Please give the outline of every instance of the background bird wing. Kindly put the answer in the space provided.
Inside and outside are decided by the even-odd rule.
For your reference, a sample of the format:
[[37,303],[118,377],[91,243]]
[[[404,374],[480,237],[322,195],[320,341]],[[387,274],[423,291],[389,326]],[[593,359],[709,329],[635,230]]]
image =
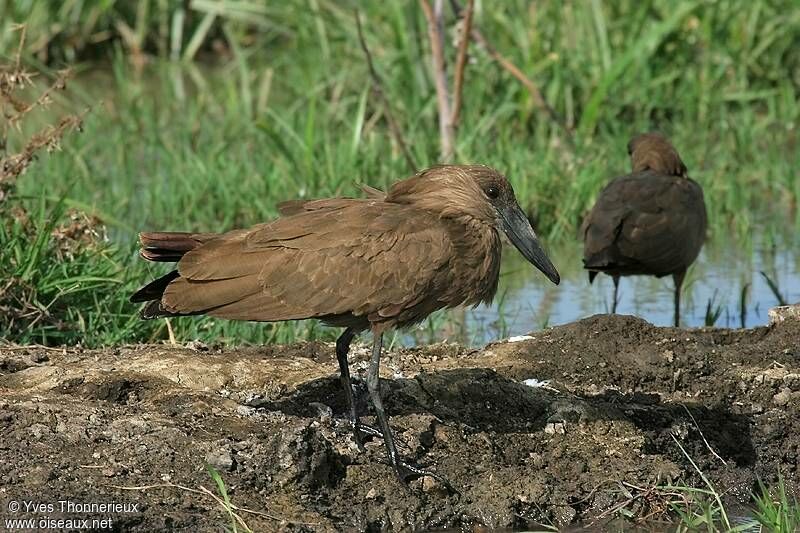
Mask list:
[[422,211],[409,214],[407,206],[398,206],[372,201],[339,199],[312,211],[306,211],[246,230],[226,234],[186,254],[178,264],[180,277],[170,284],[164,294],[164,305],[171,311],[184,313],[201,311],[224,318],[264,321],[299,319],[342,314],[392,316],[405,306],[419,300],[439,273],[452,246],[447,233],[432,216]]
[[587,266],[603,267],[617,261],[615,243],[621,231],[624,219],[630,212],[631,207],[626,196],[632,179],[630,176],[623,176],[613,180],[602,189],[594,205],[582,224],[581,231],[584,242],[584,260]]
[[617,243],[618,248],[625,256],[630,257],[645,265],[652,270],[670,273],[687,267],[697,256],[704,240],[707,222],[707,218],[702,191],[696,183],[690,180],[665,176],[650,178],[651,186],[643,189],[633,198],[630,212],[625,218]]
[[626,266],[641,265],[653,272],[669,273],[685,267],[695,259],[704,239],[706,224],[706,214],[701,188],[692,180],[649,174],[645,175],[626,176],[612,181],[603,191],[584,225],[585,251],[588,267],[594,261],[600,266]]
[[616,178],[599,195],[597,202],[585,221],[583,227],[584,241],[584,256],[587,267],[616,267],[637,269],[636,265],[642,266],[650,271],[669,273],[686,266],[695,259],[704,239],[706,227],[706,214],[702,190],[696,183],[689,179],[658,175],[649,172]]

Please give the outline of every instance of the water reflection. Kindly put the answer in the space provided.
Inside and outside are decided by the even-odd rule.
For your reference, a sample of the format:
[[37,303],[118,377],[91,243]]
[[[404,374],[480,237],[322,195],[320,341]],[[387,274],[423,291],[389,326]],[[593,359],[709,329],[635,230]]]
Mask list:
[[[686,327],[699,327],[711,322],[720,327],[753,327],[768,323],[768,309],[778,304],[778,300],[761,271],[774,281],[783,297],[790,303],[800,302],[800,235],[775,236],[769,232],[755,231],[760,240],[747,242],[717,238],[707,243],[698,260],[689,271],[682,295],[681,323]],[[491,307],[483,306],[465,313],[466,326],[454,331],[445,331],[451,339],[478,345],[504,337],[523,334],[547,326],[562,324],[609,310],[613,293],[613,284],[610,277],[600,274],[590,286],[585,271],[581,269],[582,243],[573,241],[552,249],[550,254],[562,275],[562,285],[553,286],[511,249],[505,250],[501,281],[497,298]],[[670,276],[658,279],[652,277],[636,276],[621,279],[618,313],[639,316],[656,325],[671,326],[673,318],[673,284]]]

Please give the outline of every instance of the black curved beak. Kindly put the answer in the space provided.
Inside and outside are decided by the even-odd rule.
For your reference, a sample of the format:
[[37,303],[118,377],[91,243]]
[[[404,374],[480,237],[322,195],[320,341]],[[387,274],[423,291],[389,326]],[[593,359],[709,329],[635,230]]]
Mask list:
[[516,202],[511,205],[498,209],[505,233],[514,246],[519,250],[521,254],[557,286],[560,281],[560,275],[542,248],[530,223],[521,208]]

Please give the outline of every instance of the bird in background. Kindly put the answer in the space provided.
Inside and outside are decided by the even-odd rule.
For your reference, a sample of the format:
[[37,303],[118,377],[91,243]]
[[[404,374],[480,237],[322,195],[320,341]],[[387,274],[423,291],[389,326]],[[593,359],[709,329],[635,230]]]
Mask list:
[[614,179],[601,191],[595,204],[583,222],[581,232],[584,242],[584,268],[588,270],[590,284],[600,271],[611,276],[614,283],[613,314],[617,311],[619,277],[633,275],[672,276],[674,283],[674,326],[680,326],[680,291],[687,269],[697,258],[704,242],[707,225],[707,216],[702,187],[687,175],[687,169],[676,150],[664,136],[652,132],[636,136],[628,143],[628,152],[631,158],[632,173]]
[[[494,169],[480,165],[458,166],[435,166],[394,184],[385,195],[372,188],[369,199],[337,198],[286,202],[278,207],[282,216],[274,221],[224,233],[141,232],[141,256],[148,261],[178,262],[174,270],[144,286],[131,297],[132,302],[145,302],[140,314],[143,319],[190,315],[208,315],[224,319],[269,322],[318,318],[326,325],[345,328],[337,340],[335,349],[353,435],[360,448],[364,437],[372,436],[383,439],[389,461],[402,481],[426,475],[442,478],[400,459],[380,394],[379,369],[384,334],[387,330],[415,325],[438,309],[491,302],[497,290],[501,256],[501,235],[505,235],[526,259],[558,285],[560,275],[543,250],[507,179]],[[373,334],[372,356],[365,379],[380,430],[361,424],[354,404],[347,357],[354,336],[368,330]]]

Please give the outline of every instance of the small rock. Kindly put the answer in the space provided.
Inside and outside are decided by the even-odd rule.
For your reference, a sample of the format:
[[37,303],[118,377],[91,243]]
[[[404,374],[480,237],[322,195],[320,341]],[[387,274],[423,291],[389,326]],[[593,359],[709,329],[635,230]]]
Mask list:
[[556,525],[562,528],[568,526],[573,520],[577,513],[575,509],[570,506],[556,506],[552,511],[554,516]]
[[33,364],[41,363],[49,361],[49,358],[47,354],[43,352],[34,352],[29,354],[29,359]]
[[193,340],[186,343],[185,347],[190,350],[197,351],[203,351],[201,352],[209,351],[208,345],[203,342],[199,340]]
[[44,436],[50,434],[51,432],[49,428],[43,424],[36,423],[31,425],[28,429],[31,435],[36,439],[40,439]]
[[769,320],[769,324],[772,325],[780,324],[786,320],[800,320],[800,304],[793,304],[795,305],[779,306],[771,308],[768,312]]
[[249,417],[257,415],[256,408],[251,407],[242,405],[236,405],[236,413],[241,416]]
[[448,433],[445,426],[440,424],[434,424],[433,435],[434,441],[444,444],[448,443],[449,439]]
[[447,489],[443,483],[435,478],[428,476],[423,476],[421,486],[423,492],[428,493],[446,493]]
[[375,488],[373,486],[367,493],[365,497],[366,499],[371,500],[376,499],[377,497],[377,492]]
[[52,468],[44,466],[37,466],[32,469],[28,474],[26,478],[29,483],[36,484],[45,484],[54,479],[55,479],[56,475]]
[[331,419],[333,415],[333,411],[331,407],[327,405],[320,402],[312,402],[307,405],[316,411],[319,418],[324,421],[327,421]]
[[539,380],[535,378],[530,378],[522,381],[524,385],[534,388],[538,388],[553,389],[550,385],[550,380]]
[[791,389],[787,388],[782,389],[781,391],[773,396],[773,401],[776,405],[781,406],[785,406],[791,400],[793,395]]
[[800,374],[796,373],[790,373],[783,377],[783,381],[785,385],[789,388],[793,390],[800,390]]
[[545,425],[544,429],[545,433],[553,435],[556,434],[565,434],[565,422],[550,422]]
[[234,461],[229,451],[223,448],[218,448],[208,452],[205,457],[205,461],[210,465],[219,470],[232,470],[234,465]]

